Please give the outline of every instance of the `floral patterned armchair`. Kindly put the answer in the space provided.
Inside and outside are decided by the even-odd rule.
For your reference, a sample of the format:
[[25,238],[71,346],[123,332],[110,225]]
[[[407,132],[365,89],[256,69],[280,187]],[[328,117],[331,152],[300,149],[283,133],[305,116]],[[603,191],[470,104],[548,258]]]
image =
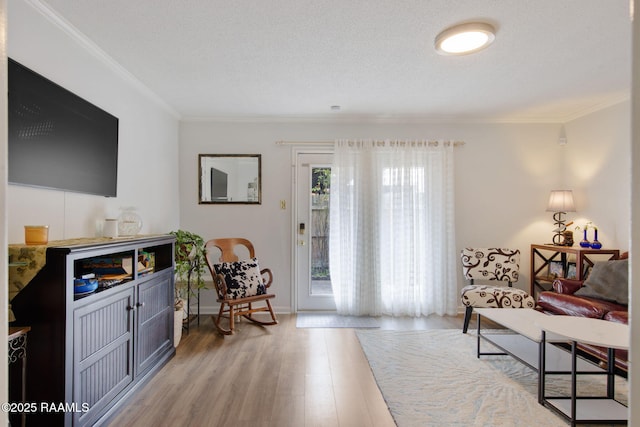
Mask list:
[[[463,333],[467,332],[473,308],[535,308],[535,300],[526,291],[512,287],[513,283],[517,281],[519,276],[520,251],[516,249],[498,248],[466,248],[461,251],[461,258],[464,277],[471,283],[462,289],[461,294],[462,304],[466,307],[463,328]],[[507,286],[484,284],[475,284],[476,280],[486,282],[494,281],[507,282]]]

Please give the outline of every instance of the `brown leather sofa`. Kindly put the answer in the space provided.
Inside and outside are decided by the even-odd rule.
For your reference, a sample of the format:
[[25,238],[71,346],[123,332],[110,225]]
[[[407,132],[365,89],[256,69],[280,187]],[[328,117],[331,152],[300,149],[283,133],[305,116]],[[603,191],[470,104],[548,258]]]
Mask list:
[[[572,295],[583,286],[583,281],[560,278],[553,281],[553,291],[546,291],[539,294],[537,305],[537,309],[547,314],[587,317],[628,324],[628,306],[592,297]],[[579,349],[594,358],[605,364],[607,357],[607,350],[601,347],[584,344],[580,344]],[[624,350],[615,350],[616,368],[628,372],[628,352]]]

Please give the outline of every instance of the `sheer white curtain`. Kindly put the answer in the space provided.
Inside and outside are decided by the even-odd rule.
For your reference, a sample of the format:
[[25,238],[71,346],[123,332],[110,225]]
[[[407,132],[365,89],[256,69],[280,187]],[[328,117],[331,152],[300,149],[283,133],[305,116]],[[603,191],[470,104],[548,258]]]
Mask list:
[[457,296],[454,216],[453,143],[430,143],[423,141],[390,142],[362,141],[336,141],[331,182],[330,237],[330,267],[332,284],[338,313],[348,315],[374,315],[416,316],[434,314],[457,314]]

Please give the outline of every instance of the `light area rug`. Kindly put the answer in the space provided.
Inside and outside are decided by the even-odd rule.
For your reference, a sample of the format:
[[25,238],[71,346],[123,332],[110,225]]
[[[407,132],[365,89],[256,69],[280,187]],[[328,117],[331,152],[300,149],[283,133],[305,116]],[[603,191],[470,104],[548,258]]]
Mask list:
[[333,313],[297,313],[296,324],[297,328],[379,328],[380,324],[376,318],[364,316],[344,316]]
[[[432,426],[565,426],[569,424],[560,416],[537,402],[537,373],[509,356],[483,356],[480,360],[476,356],[476,333],[462,334],[460,330],[396,331],[386,330],[372,331],[358,330],[356,334],[368,360],[377,383],[398,427]],[[579,380],[578,387],[579,395],[603,396],[606,390],[604,377],[589,376]],[[569,380],[563,376],[547,377],[547,395],[559,393],[570,395]],[[628,391],[626,379],[616,377],[616,397],[626,404]],[[491,346],[483,340],[482,348],[487,351]]]

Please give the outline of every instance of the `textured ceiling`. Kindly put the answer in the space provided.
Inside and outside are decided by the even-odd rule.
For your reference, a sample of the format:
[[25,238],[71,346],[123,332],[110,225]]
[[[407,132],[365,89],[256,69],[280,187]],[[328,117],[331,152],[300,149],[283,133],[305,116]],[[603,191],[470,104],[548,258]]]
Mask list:
[[[248,119],[375,120],[439,121],[444,120],[534,121],[564,121],[626,99],[630,93],[631,29],[628,0],[226,0],[40,0],[170,105],[184,118]],[[478,19],[491,23],[498,29],[495,43],[483,52],[461,57],[439,56],[432,46],[437,33],[453,24]],[[331,105],[341,105],[341,111],[331,111]]]

